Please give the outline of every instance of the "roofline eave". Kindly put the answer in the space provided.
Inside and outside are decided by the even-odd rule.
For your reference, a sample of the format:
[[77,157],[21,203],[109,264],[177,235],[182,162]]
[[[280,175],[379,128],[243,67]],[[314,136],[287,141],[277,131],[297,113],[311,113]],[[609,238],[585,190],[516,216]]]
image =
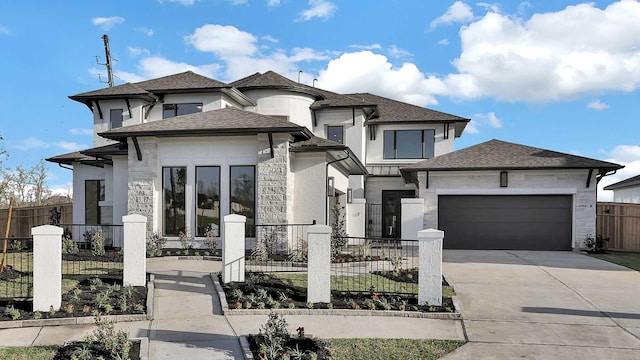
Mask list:
[[109,139],[121,141],[122,140],[130,137],[134,138],[143,137],[186,137],[209,136],[234,136],[251,135],[267,133],[288,133],[294,135],[301,135],[309,140],[313,135],[308,129],[304,128],[299,129],[285,128],[241,128],[239,129],[219,129],[205,130],[201,129],[183,130],[178,131],[174,130],[151,131],[129,132],[120,132],[113,134],[108,132],[98,133],[99,136]]

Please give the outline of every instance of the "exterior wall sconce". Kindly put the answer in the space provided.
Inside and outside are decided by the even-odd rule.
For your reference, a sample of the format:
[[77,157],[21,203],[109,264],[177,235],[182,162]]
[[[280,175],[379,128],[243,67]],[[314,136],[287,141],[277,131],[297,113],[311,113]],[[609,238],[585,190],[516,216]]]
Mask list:
[[508,172],[506,171],[501,171],[500,174],[500,187],[507,187],[508,185]]
[[347,195],[346,193],[347,199],[347,203],[352,203],[353,197],[353,189],[349,188],[347,188]]
[[333,177],[328,177],[327,182],[327,196],[332,197],[336,196],[335,195],[335,178]]

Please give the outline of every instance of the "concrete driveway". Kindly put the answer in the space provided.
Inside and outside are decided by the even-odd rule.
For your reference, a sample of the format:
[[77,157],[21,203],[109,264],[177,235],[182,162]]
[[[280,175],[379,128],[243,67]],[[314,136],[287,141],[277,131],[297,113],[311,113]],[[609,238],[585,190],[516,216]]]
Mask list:
[[451,359],[640,359],[640,272],[635,271],[574,252],[486,251],[445,250],[443,269],[446,277],[454,287],[462,303],[462,310],[466,332],[470,343],[444,358]]

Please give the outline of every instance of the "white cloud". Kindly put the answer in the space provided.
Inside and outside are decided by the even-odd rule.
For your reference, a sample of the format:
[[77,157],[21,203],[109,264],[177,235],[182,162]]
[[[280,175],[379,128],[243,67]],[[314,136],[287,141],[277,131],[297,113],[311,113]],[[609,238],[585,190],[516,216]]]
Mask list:
[[604,110],[610,107],[609,106],[609,105],[600,101],[601,100],[597,99],[592,101],[586,106],[586,107],[593,110],[600,111]]
[[0,35],[7,35],[7,36],[12,34],[11,30],[8,27],[4,26],[0,26]]
[[10,147],[15,148],[22,151],[27,151],[40,148],[45,148],[49,146],[46,142],[34,137],[28,137],[18,142],[13,142],[7,141],[7,143]]
[[410,52],[403,49],[399,48],[395,45],[391,45],[389,48],[389,53],[392,57],[397,58],[408,58],[414,55]]
[[193,46],[200,51],[207,52],[211,52],[220,57],[248,56],[256,52],[257,49],[255,44],[257,40],[255,36],[247,32],[242,31],[233,26],[228,26],[213,24],[208,24],[196,29],[194,33],[185,37],[185,41]]
[[476,134],[480,132],[480,128],[487,126],[497,129],[502,128],[503,124],[502,119],[498,118],[494,112],[489,112],[485,114],[478,113],[473,115],[471,120],[465,129],[465,132],[472,134]]
[[[213,64],[197,66],[192,65],[182,62],[176,62],[157,56],[142,58],[139,62],[138,67],[141,73],[139,76],[143,79],[150,79],[187,71],[192,71],[199,74],[210,77],[215,78],[220,66],[217,64]],[[139,77],[132,79],[124,79],[131,82],[134,81],[140,81]],[[116,73],[119,77],[123,77],[117,73]],[[125,76],[129,74],[121,74]]]
[[357,44],[351,45],[348,47],[362,50],[378,50],[382,49],[382,46],[380,44],[376,43],[369,45],[361,45]]
[[186,6],[192,6],[195,2],[197,0],[158,0],[158,2],[162,3],[166,1],[166,2],[175,3]]
[[431,22],[430,27],[431,30],[435,29],[437,26],[442,24],[459,23],[467,22],[473,20],[474,17],[473,12],[470,6],[461,1],[457,1],[449,7],[445,13]]
[[72,135],[92,135],[93,133],[93,129],[91,128],[72,128],[69,130],[69,134]]
[[76,151],[85,149],[89,148],[89,146],[85,144],[80,143],[63,141],[58,141],[60,142],[54,142],[53,144],[58,147],[68,151]]
[[265,35],[267,36],[262,36],[261,39],[274,43],[278,43],[279,41],[279,40],[269,35]]
[[369,92],[422,106],[437,104],[435,96],[447,93],[446,85],[439,79],[433,76],[425,76],[413,63],[405,63],[399,67],[394,67],[384,55],[376,54],[369,51],[346,53],[328,63],[327,68],[320,71],[318,78],[318,87],[342,93],[361,92]]
[[[477,2],[476,5],[483,8],[488,11],[491,11],[496,13],[500,13],[500,4],[496,3],[491,3],[481,2]],[[518,6],[520,7],[522,4],[522,3]]]
[[337,5],[329,1],[325,0],[309,0],[310,8],[300,12],[299,21],[306,21],[310,20],[315,17],[320,18],[327,20],[334,14],[337,9]]
[[268,0],[268,6],[271,7],[276,7],[280,5],[280,0]]
[[453,62],[459,73],[447,76],[445,80],[453,97],[468,98],[491,97],[505,101],[545,102],[572,99],[590,94],[608,91],[632,91],[640,87],[640,3],[636,1],[618,1],[601,10],[592,3],[574,5],[557,12],[535,14],[527,21],[491,12],[460,30],[462,53]]
[[446,38],[444,38],[440,40],[436,43],[439,45],[443,45],[444,46],[449,45],[449,40]]
[[126,20],[122,17],[118,16],[112,16],[110,17],[96,17],[92,18],[92,23],[95,25],[99,26],[105,31],[106,31],[110,30],[113,26],[121,24]]
[[151,29],[144,27],[140,27],[135,29],[135,30],[139,31],[145,34],[150,37],[154,35],[154,31]]
[[149,50],[144,48],[138,47],[134,47],[128,46],[127,49],[129,53],[130,56],[135,57],[143,55],[150,55],[150,54]]
[[232,6],[236,6],[243,5],[247,3],[247,0],[227,0]]
[[612,201],[613,197],[613,192],[608,190],[604,192],[603,188],[609,185],[640,174],[640,145],[618,145],[608,152],[610,158],[605,160],[625,166],[625,168],[618,170],[615,174],[604,177],[598,185],[598,201]]

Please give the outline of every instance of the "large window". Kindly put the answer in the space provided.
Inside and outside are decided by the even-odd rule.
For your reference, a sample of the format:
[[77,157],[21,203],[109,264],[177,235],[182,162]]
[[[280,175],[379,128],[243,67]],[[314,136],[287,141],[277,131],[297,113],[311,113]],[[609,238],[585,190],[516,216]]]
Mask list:
[[384,145],[383,155],[384,159],[426,159],[434,157],[434,137],[435,131],[431,129],[429,130],[384,130]]
[[177,104],[163,104],[163,119],[171,118],[171,117],[190,114],[195,113],[202,112],[203,104],[201,103],[181,103]]
[[343,136],[344,132],[343,130],[343,126],[327,126],[327,138],[330,140],[343,144]]
[[251,237],[255,236],[255,170],[254,166],[230,166],[230,214],[238,214],[246,216],[246,236]]
[[110,129],[115,129],[121,127],[122,127],[123,117],[123,110],[121,109],[111,109],[110,112]]
[[104,201],[105,197],[105,184],[104,180],[85,180],[85,224],[90,225],[97,225],[101,223],[101,213],[99,203],[100,201]]
[[162,170],[163,177],[162,181],[163,191],[163,234],[168,235],[177,236],[181,231],[185,232],[186,228],[185,219],[185,198],[186,178],[187,172],[185,167],[164,167]]
[[220,167],[216,166],[196,167],[196,203],[195,207],[196,213],[196,236],[206,236],[206,231],[211,230],[214,236],[220,236],[219,232],[220,220]]

